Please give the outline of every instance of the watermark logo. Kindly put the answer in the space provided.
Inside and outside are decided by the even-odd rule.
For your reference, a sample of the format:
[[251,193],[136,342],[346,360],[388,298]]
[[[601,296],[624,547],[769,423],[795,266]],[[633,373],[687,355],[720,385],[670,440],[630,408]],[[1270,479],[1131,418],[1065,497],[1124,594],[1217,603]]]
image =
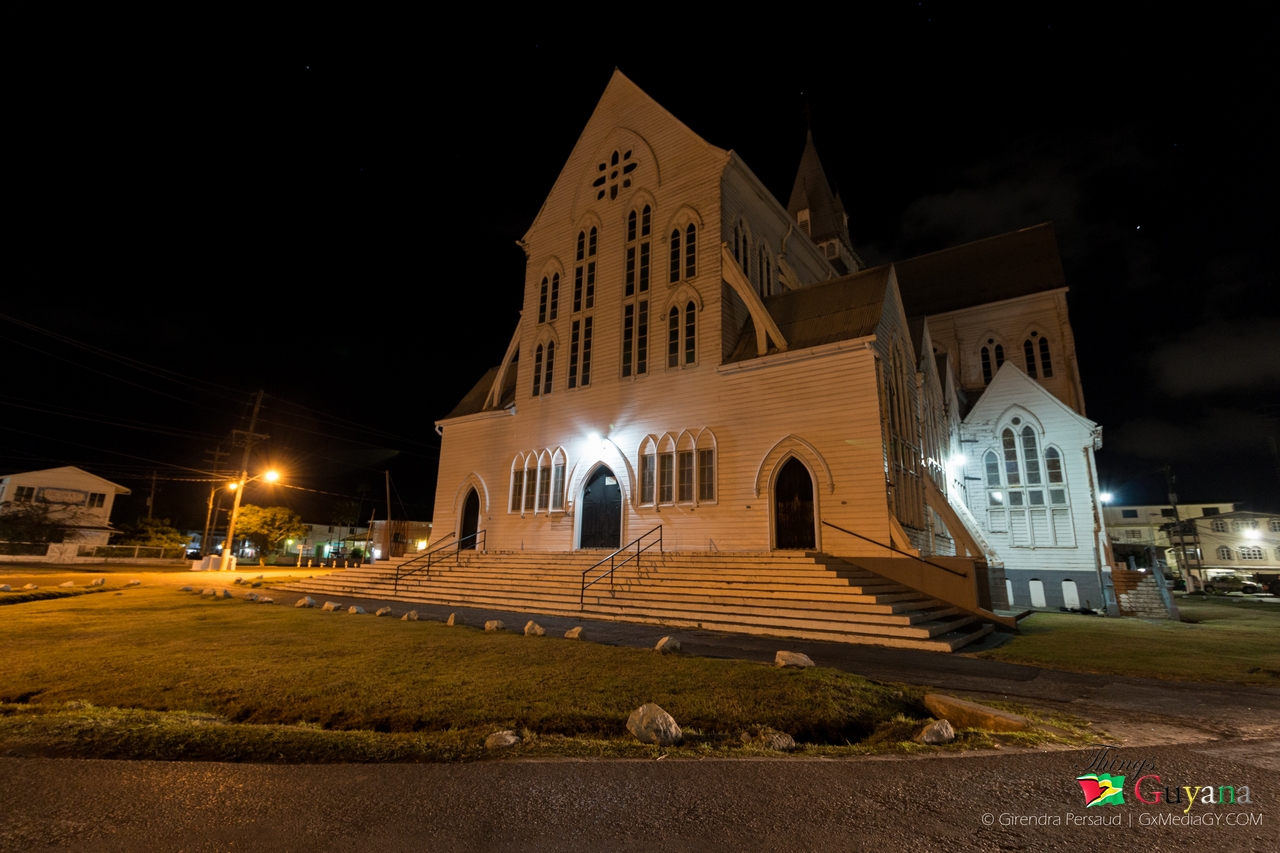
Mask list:
[[1113,776],[1107,773],[1090,773],[1076,778],[1084,796],[1086,807],[1109,805],[1117,806],[1124,805],[1123,789],[1126,776]]

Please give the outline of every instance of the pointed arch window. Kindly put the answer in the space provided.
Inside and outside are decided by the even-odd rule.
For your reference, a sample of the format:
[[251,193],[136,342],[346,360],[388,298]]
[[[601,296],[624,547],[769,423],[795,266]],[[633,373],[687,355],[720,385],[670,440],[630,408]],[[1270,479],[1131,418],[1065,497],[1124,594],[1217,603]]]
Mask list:
[[541,282],[540,291],[538,315],[538,323],[545,323],[547,320],[547,315],[550,279],[548,276],[544,276]]
[[691,300],[683,308],[683,323],[680,305],[672,305],[667,314],[667,368],[675,368],[697,364],[697,304]]
[[537,345],[535,352],[532,391],[532,396],[536,397],[540,395],[543,379],[543,369],[544,349],[543,345]]
[[[1053,370],[1049,344],[1047,338],[1041,335],[1036,331],[1032,331],[1029,338],[1024,341],[1024,357],[1027,373],[1032,378],[1037,378],[1037,374],[1043,378],[1052,378]],[[1037,370],[1037,354],[1040,358]]]
[[647,438],[641,443],[639,458],[639,481],[640,487],[639,504],[644,505],[651,505],[655,504],[656,486],[657,454],[656,447],[651,438]]
[[763,243],[759,246],[759,292],[762,297],[766,297],[772,294],[772,264],[767,249]]
[[681,232],[679,228],[675,228],[670,237],[670,250],[669,281],[674,284],[680,280],[681,266]]
[[564,511],[564,502],[565,485],[566,459],[563,450],[557,449],[552,456],[551,511]]
[[993,338],[989,338],[985,345],[981,348],[980,355],[982,373],[984,384],[990,384],[994,375],[1004,363],[1005,355],[1002,344],[996,343]]
[[551,280],[548,319],[552,321],[556,320],[558,315],[560,280],[560,274],[557,272],[552,275]]
[[696,277],[696,248],[697,242],[696,227],[693,223],[689,223],[685,230],[685,269],[684,274],[686,280]]
[[525,482],[525,460],[523,454],[517,454],[512,464],[511,473],[511,490],[509,506],[509,512],[520,513],[524,502]]
[[550,394],[553,386],[554,363],[555,353],[555,345],[554,341],[549,341],[546,346],[546,356],[545,371],[543,389],[543,395]]
[[624,296],[629,297],[649,291],[650,281],[651,253],[651,229],[652,211],[650,205],[645,205],[640,211],[632,210],[628,216],[627,233],[627,244],[625,252]]
[[684,365],[690,365],[696,363],[696,305],[691,300],[685,307],[684,342]]
[[1009,532],[1013,547],[1075,547],[1074,523],[1069,506],[1070,500],[1063,457],[1059,448],[1041,445],[1040,435],[1031,425],[1022,423],[1022,417],[1013,417],[1010,424],[1000,431],[1000,455],[990,449],[985,455],[989,529],[994,532]]
[[1034,345],[1030,339],[1024,340],[1024,355],[1027,374],[1032,378],[1037,378],[1037,370]]

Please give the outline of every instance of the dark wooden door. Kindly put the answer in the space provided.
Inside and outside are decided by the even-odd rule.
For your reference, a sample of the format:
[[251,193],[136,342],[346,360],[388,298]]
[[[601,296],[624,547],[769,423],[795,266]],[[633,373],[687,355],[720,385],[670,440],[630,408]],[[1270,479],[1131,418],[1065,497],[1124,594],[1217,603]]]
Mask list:
[[621,545],[621,491],[617,479],[609,468],[601,466],[591,476],[584,488],[582,498],[580,547],[586,549],[618,549]]
[[464,504],[461,528],[459,536],[460,550],[473,550],[477,547],[475,535],[478,529],[479,511],[480,502],[476,489],[470,489]]
[[780,549],[794,549],[811,550],[815,548],[814,499],[812,479],[806,467],[797,459],[792,457],[784,465],[777,478],[775,485],[775,548]]

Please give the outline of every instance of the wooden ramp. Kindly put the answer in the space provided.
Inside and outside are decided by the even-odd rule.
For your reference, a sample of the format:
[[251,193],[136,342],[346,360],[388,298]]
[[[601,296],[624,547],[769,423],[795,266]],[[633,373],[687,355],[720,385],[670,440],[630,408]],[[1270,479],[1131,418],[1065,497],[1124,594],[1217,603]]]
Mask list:
[[611,584],[607,577],[582,591],[582,575],[605,555],[597,552],[464,552],[422,572],[395,580],[395,567],[380,563],[336,572],[283,587],[288,590],[335,598],[348,596],[592,618],[752,634],[952,652],[988,634],[994,627],[987,621],[840,558],[813,552],[736,553],[694,552],[645,553],[638,567],[632,562],[617,570]]

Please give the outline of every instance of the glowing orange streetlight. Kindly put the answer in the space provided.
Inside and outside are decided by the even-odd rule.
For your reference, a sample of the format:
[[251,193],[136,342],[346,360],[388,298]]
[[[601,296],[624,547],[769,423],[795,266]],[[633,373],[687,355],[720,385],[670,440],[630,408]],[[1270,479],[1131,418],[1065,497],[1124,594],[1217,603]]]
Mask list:
[[240,480],[229,483],[227,488],[234,492],[235,496],[229,520],[225,543],[222,551],[221,570],[226,571],[230,569],[230,563],[234,546],[234,532],[240,506],[241,497],[245,486],[249,483],[262,478],[267,482],[276,482],[279,478],[279,473],[273,469],[252,477],[242,476]]

